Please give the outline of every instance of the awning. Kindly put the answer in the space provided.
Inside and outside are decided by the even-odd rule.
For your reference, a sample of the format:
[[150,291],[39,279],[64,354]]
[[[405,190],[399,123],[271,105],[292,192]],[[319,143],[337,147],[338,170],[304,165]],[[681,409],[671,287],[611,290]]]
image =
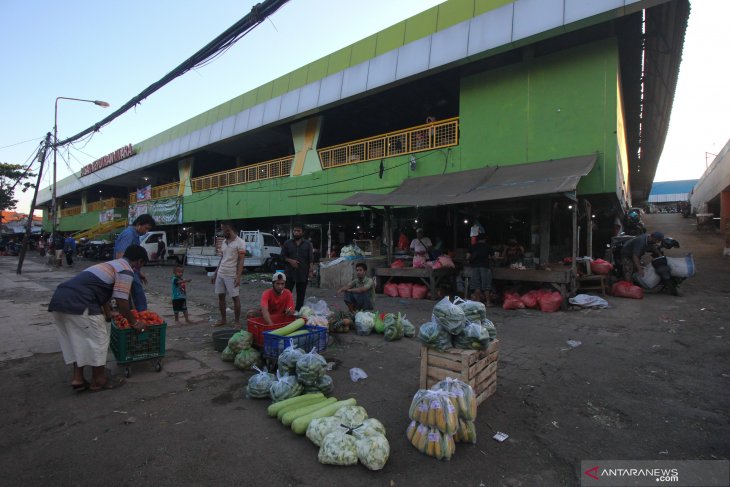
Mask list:
[[505,166],[497,166],[440,175],[428,176],[407,179],[397,188],[388,194],[358,193],[332,204],[348,206],[434,206],[564,193],[575,191],[580,179],[591,171],[598,155],[589,155],[531,163]]

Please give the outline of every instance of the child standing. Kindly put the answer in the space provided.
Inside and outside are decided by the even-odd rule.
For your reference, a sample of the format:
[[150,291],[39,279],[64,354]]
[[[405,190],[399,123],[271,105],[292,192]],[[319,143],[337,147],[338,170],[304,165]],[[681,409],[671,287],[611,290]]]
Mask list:
[[186,284],[192,280],[183,279],[184,270],[183,266],[177,265],[174,268],[172,280],[172,303],[176,324],[180,324],[179,319],[179,313],[182,312],[187,324],[195,324],[189,318],[186,303]]

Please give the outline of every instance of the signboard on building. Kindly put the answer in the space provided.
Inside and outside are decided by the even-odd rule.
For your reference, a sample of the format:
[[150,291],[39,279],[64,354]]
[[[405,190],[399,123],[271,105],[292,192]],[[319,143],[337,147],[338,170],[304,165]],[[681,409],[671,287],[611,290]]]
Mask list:
[[147,213],[153,217],[158,225],[167,225],[182,224],[182,206],[180,197],[160,199],[139,204],[140,203],[129,205],[129,222],[130,224],[140,215]]
[[96,160],[92,163],[85,166],[81,169],[81,176],[85,176],[99,170],[109,166],[136,154],[134,147],[130,144],[121,148]]

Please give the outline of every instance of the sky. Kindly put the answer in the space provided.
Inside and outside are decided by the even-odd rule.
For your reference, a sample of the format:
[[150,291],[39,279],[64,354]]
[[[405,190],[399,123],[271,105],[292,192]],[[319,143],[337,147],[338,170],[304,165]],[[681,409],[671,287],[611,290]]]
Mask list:
[[[31,160],[46,132],[53,131],[55,98],[59,96],[107,101],[112,106],[105,109],[90,103],[60,100],[58,106],[58,136],[60,141],[93,125],[156,81],[252,10],[255,0],[143,0],[110,1],[0,0],[0,53],[4,62],[0,84],[0,162],[25,165]],[[292,0],[214,61],[176,79],[88,139],[74,143],[72,150],[60,150],[57,168],[59,180],[104,155],[130,143],[135,144],[245,92],[437,4],[444,0]],[[730,1],[693,0],[692,7],[668,135],[656,175],[656,181],[700,178],[705,168],[706,153],[718,154],[730,136],[726,113],[730,113],[730,97],[727,90],[728,66],[723,64],[730,46],[722,24],[730,18]],[[18,211],[27,212],[32,194],[17,193]],[[52,170],[44,171],[41,188],[50,186]]]

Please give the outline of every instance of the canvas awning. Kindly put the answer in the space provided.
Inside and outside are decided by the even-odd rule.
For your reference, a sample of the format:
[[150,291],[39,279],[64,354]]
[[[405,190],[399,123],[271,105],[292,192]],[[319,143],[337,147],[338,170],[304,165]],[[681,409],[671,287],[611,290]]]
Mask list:
[[488,167],[454,173],[406,179],[400,186],[388,194],[358,193],[332,204],[348,206],[434,206],[564,193],[575,191],[580,179],[591,171],[597,158],[596,154],[562,159],[514,165]]

